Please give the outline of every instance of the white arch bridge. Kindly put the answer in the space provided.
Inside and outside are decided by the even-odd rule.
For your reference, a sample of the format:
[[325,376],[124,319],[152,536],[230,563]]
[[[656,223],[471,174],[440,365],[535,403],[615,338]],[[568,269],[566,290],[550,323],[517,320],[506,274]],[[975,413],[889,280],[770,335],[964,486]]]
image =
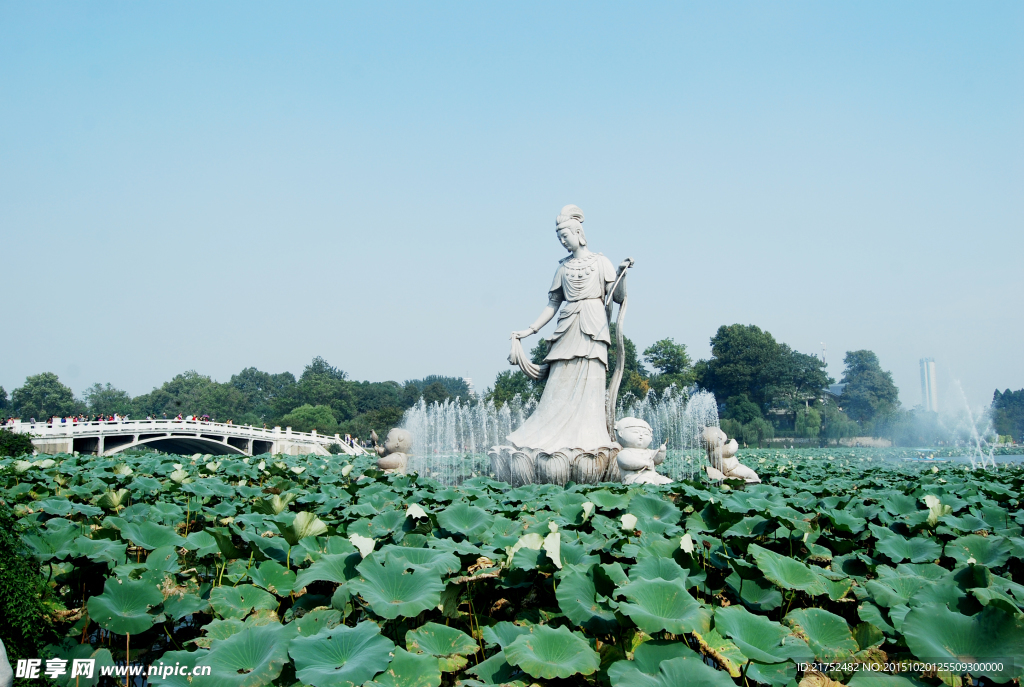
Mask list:
[[192,420],[168,420],[62,421],[28,423],[16,420],[6,425],[11,431],[30,434],[34,446],[41,453],[51,454],[76,452],[101,456],[113,455],[127,449],[147,447],[165,452],[185,455],[197,453],[220,455],[257,455],[265,453],[293,455],[309,454],[330,455],[329,447],[336,444],[345,454],[354,455],[365,453],[363,449],[348,445],[338,434],[330,435],[292,431],[290,427],[269,429],[251,426]]

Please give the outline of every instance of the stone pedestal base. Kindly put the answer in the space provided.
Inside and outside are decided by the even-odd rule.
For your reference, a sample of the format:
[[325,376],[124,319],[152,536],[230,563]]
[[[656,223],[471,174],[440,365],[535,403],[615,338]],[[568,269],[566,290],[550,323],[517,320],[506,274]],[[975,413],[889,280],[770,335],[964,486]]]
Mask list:
[[492,472],[496,479],[510,483],[513,487],[531,483],[564,485],[568,482],[595,484],[602,482],[621,482],[621,476],[615,457],[619,450],[618,446],[602,447],[592,451],[568,448],[547,452],[540,449],[518,448],[511,446],[494,446],[489,451]]

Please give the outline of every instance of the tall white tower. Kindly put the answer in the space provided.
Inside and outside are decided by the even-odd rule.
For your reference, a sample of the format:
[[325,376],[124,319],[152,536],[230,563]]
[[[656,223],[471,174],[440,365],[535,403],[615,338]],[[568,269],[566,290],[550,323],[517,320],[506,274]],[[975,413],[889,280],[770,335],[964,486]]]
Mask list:
[[937,391],[935,367],[935,363],[933,359],[929,358],[924,358],[920,360],[921,390],[923,405],[925,410],[931,412],[938,412]]

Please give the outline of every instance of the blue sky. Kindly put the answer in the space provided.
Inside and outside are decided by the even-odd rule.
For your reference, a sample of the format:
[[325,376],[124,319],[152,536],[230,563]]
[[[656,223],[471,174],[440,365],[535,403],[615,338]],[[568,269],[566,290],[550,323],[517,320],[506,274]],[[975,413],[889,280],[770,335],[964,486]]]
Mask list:
[[641,348],[669,335],[703,358],[719,324],[757,324],[800,351],[815,353],[827,342],[830,373],[840,377],[842,352],[868,347],[893,373],[906,406],[920,403],[918,358],[937,358],[941,401],[949,406],[957,378],[972,405],[988,404],[993,388],[1024,388],[1024,270],[1024,5],[1017,3],[618,3],[365,3],[0,3],[0,252],[6,325],[0,343],[0,383],[10,391],[28,375],[51,369],[78,392],[97,380],[140,393],[189,368],[223,381],[245,366],[297,372],[317,354],[361,380],[407,379],[432,374],[471,376],[480,389],[507,367],[508,335],[536,318],[562,250],[554,238],[554,215],[567,202],[583,207],[590,246],[617,261],[633,256],[627,333]]

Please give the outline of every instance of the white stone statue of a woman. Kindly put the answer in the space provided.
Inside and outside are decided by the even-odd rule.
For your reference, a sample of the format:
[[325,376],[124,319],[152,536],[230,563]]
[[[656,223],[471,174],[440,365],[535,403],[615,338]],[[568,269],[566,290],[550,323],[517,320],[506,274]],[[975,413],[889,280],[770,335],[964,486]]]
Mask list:
[[[604,255],[589,251],[583,229],[584,214],[576,205],[566,205],[556,219],[556,237],[571,255],[560,261],[548,294],[548,304],[530,328],[512,333],[513,351],[510,361],[516,363],[521,356],[518,340],[536,333],[558,313],[557,325],[549,341],[550,347],[545,359],[546,385],[537,407],[523,425],[506,438],[519,453],[533,458],[541,454],[570,453],[603,454],[606,461],[619,447],[609,435],[606,407],[606,375],[610,339],[608,296],[621,305],[625,294],[625,279],[618,279],[620,273],[632,264],[631,258],[624,261],[616,269]],[[519,364],[529,373],[529,360]],[[513,482],[533,481],[526,476]]]

